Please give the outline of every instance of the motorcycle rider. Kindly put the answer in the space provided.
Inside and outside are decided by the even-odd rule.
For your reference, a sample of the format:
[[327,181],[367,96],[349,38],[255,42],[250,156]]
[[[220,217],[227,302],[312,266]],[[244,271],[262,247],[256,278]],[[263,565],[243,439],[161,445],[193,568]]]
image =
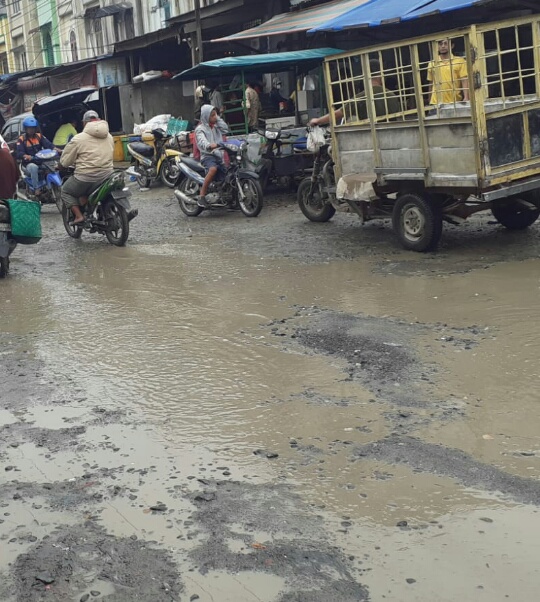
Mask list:
[[19,169],[9,150],[1,149],[0,147],[0,200],[13,199],[16,192],[16,185],[20,175]]
[[61,167],[68,167],[75,164],[75,173],[65,183],[62,188],[62,200],[66,207],[72,210],[75,218],[71,224],[82,224],[86,220],[81,210],[86,205],[89,195],[104,181],[111,176],[114,170],[113,162],[114,146],[114,141],[109,131],[108,123],[100,118],[96,111],[90,110],[83,115],[83,131],[72,138],[63,151],[60,161]]
[[201,188],[198,206],[208,209],[209,205],[206,196],[210,185],[215,178],[219,171],[225,172],[224,157],[224,151],[217,150],[220,142],[223,142],[226,133],[228,129],[226,122],[218,116],[217,110],[210,104],[202,105],[200,122],[195,130],[196,138],[196,143],[201,155],[201,164],[205,167],[206,173],[205,179]]
[[55,149],[54,145],[47,138],[37,131],[39,124],[35,117],[29,116],[23,120],[23,124],[24,133],[19,137],[16,147],[16,158],[21,162],[23,169],[27,171],[30,176],[35,195],[38,197],[42,189],[38,188],[39,182],[39,166],[34,160],[35,155],[40,151],[46,149]]

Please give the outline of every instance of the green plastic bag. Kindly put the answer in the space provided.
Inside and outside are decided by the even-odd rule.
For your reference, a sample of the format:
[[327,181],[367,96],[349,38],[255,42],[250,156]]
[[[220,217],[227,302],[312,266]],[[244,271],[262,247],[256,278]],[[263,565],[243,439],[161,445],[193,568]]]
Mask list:
[[178,134],[187,130],[189,126],[189,122],[186,120],[171,118],[168,123],[167,131],[167,135],[173,136]]
[[21,200],[13,200],[7,200],[10,210],[11,234],[14,240],[21,244],[34,244],[40,241],[42,237],[42,233],[40,216],[41,212],[41,204],[35,201]]

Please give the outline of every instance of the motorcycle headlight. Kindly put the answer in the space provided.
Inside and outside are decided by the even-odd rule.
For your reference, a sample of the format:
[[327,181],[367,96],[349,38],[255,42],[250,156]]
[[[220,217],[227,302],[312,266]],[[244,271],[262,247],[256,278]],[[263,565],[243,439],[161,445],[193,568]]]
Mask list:
[[268,130],[265,133],[265,137],[269,140],[275,140],[278,138],[279,134],[279,132],[278,131]]

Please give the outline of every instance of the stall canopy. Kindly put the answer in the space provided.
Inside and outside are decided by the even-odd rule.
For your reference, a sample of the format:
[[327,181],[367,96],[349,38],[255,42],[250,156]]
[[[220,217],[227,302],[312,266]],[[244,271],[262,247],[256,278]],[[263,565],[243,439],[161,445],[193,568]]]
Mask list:
[[260,72],[278,72],[285,71],[299,67],[308,70],[317,66],[328,56],[341,53],[341,50],[330,48],[319,48],[308,50],[245,56],[223,58],[201,63],[177,75],[172,79],[193,80],[232,74],[237,74],[243,71]]
[[309,29],[307,34],[313,34],[319,32],[335,32],[353,28],[370,27],[399,22],[439,13],[443,13],[483,4],[488,4],[496,0],[369,0],[369,1],[353,8],[324,23],[320,23]]
[[233,41],[238,41],[253,38],[278,35],[300,33],[305,32],[312,28],[323,24],[347,12],[353,8],[370,2],[370,0],[334,0],[321,6],[290,12],[279,14],[269,20],[261,25],[248,29],[226,37],[212,40],[212,42]]

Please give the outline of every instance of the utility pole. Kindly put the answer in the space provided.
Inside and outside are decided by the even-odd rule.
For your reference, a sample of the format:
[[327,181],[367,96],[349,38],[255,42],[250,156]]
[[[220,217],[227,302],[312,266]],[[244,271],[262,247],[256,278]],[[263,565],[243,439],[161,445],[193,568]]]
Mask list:
[[203,62],[203,41],[202,37],[201,14],[201,5],[200,0],[194,0],[195,24],[196,30],[195,40],[196,38],[196,64]]

